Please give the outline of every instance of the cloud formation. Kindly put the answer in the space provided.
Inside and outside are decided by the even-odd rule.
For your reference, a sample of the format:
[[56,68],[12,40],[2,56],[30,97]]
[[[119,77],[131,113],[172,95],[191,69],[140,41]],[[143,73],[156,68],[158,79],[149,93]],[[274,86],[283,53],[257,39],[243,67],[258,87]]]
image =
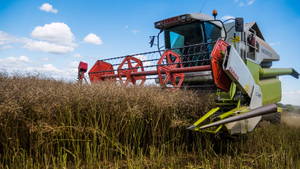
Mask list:
[[[2,71],[10,73],[16,73],[14,72],[23,73],[21,74],[28,72],[32,74],[39,73],[40,73],[46,77],[49,77],[57,79],[65,79],[69,80],[74,81],[76,80],[77,74],[78,69],[77,68],[79,63],[75,62],[67,63],[63,68],[59,68],[55,66],[52,64],[41,64],[40,62],[36,62],[30,59],[27,56],[23,55],[19,57],[14,57],[0,58],[1,67],[0,72],[1,73]],[[49,61],[48,57],[41,60],[44,60]]]
[[101,45],[103,44],[102,39],[101,41],[100,37],[99,37],[95,34],[91,33],[85,37],[83,43],[88,43],[92,44]]
[[39,8],[39,9],[44,11],[49,12],[57,13],[59,11],[57,9],[53,9],[52,5],[49,4],[49,3],[45,3],[40,7]]
[[52,72],[56,73],[59,73],[64,71],[57,69],[54,65],[50,64],[44,64],[46,65],[41,66],[43,67],[33,68],[39,72],[49,72],[54,73]]
[[53,43],[51,43],[43,41],[38,41],[30,40],[22,47],[29,49],[31,51],[39,51],[51,53],[58,54],[65,54],[65,53],[74,51],[74,48],[69,46],[60,45]]
[[6,45],[4,44],[14,43],[19,41],[19,38],[18,38],[6,33],[7,32],[0,31],[0,45]]
[[79,62],[77,61],[75,61],[70,63],[66,66],[68,67],[73,68],[78,68]]
[[23,73],[24,69],[26,71],[28,67],[28,64],[30,64],[34,62],[27,57],[23,55],[19,57],[9,57],[1,59],[0,57],[1,69],[4,69],[10,72],[15,71],[22,71]]
[[253,4],[255,0],[234,0],[235,3],[240,2],[239,4],[239,8],[240,7],[248,6]]
[[8,49],[13,49],[13,47],[9,45],[5,45],[7,46],[0,47],[1,50]]
[[298,91],[294,91],[282,92],[282,101],[280,101],[284,104],[288,104],[299,105],[300,107],[300,90],[296,90]]
[[139,30],[132,30],[133,33],[136,34],[141,31]]
[[276,41],[278,42],[270,43],[271,46],[280,45],[280,41]]
[[14,57],[10,57],[2,59],[0,59],[0,62],[4,63],[4,65],[18,64],[23,63],[31,63],[32,61],[27,57],[23,55],[18,58]]
[[[149,59],[145,56],[143,55],[142,55],[138,55],[134,56],[134,57],[142,61],[145,61]],[[151,62],[149,61],[145,62],[143,62],[143,66],[151,66]],[[134,64],[133,66],[135,66]]]
[[69,27],[64,23],[54,22],[50,24],[46,24],[43,26],[38,26],[32,31],[31,36],[32,37],[37,39],[55,43],[60,45],[73,46],[73,47],[78,46],[72,42],[76,39],[75,38]]
[[0,50],[12,48],[12,46],[6,44],[17,43],[24,43],[23,47],[21,48],[26,48],[31,51],[39,51],[57,54],[65,54],[65,53],[74,51],[74,48],[78,46],[74,41],[75,41],[75,37],[71,31],[71,29],[64,23],[63,23],[54,22],[50,24],[46,24],[43,26],[37,26],[31,33],[31,37],[32,37],[38,40],[36,40],[28,38],[19,38],[6,33],[7,32],[0,31],[0,45],[7,45],[5,46],[0,46]]
[[72,56],[79,58],[81,58],[85,57],[80,54],[76,54]]
[[25,41],[25,45],[22,47],[28,49],[32,51],[39,51],[52,53],[57,54],[65,54],[65,53],[74,51],[74,47],[77,47],[77,44],[74,43],[75,38],[69,27],[64,23],[54,22],[50,24],[46,24],[43,26],[38,26],[32,31],[31,36],[32,37],[39,40],[39,41],[28,39]]

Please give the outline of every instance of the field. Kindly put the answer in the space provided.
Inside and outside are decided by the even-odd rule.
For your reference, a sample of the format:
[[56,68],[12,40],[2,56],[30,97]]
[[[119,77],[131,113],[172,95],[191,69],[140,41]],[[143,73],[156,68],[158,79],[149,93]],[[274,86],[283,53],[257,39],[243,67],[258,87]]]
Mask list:
[[191,124],[214,106],[214,98],[209,95],[186,90],[169,92],[153,86],[136,86],[126,87],[107,82],[100,85],[91,86],[50,79],[39,75],[9,75],[0,73],[0,168],[7,168],[300,168],[300,134],[299,117],[284,116],[282,125],[274,125],[267,123],[263,123],[253,132],[233,140],[217,139],[214,135],[186,130],[187,126]]

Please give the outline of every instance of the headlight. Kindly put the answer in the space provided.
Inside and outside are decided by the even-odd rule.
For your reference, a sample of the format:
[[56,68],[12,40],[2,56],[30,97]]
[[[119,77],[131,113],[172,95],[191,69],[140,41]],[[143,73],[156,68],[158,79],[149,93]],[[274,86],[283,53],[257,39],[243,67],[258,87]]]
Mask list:
[[161,26],[161,22],[156,22],[155,25],[157,26]]
[[179,19],[183,20],[187,19],[187,16],[185,15],[183,15],[179,17],[181,18]]

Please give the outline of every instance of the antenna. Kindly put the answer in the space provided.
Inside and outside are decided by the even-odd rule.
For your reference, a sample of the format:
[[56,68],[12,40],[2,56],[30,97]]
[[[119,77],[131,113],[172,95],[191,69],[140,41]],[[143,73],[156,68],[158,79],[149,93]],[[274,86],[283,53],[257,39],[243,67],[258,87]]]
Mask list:
[[206,1],[205,1],[199,13],[201,13],[203,8],[206,3]]

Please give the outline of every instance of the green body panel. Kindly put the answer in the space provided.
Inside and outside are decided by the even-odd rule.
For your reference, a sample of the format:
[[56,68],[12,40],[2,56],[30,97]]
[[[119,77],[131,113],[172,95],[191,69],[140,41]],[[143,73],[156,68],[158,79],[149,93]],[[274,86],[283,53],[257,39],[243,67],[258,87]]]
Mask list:
[[217,92],[217,97],[218,95],[221,99],[220,101],[224,102],[222,103],[229,101],[231,102],[234,101],[234,97],[236,93],[236,84],[233,82],[231,82],[230,90],[227,92],[220,92],[222,91]]
[[259,84],[259,80],[260,74],[259,75],[260,65],[257,64],[247,60],[247,63],[246,64],[251,73],[256,84]]
[[231,85],[230,89],[228,93],[231,100],[234,98],[236,91],[236,84],[232,82]]
[[281,91],[281,83],[279,79],[275,78],[269,78],[267,79],[261,79],[260,82],[260,86],[262,93],[262,105],[265,105],[271,103],[275,103],[281,101],[282,94]]
[[[216,133],[220,131],[222,129],[224,131],[228,131],[226,125],[221,125],[214,129],[210,130],[200,130],[201,127],[210,124],[214,122],[210,121],[210,123],[206,124],[208,123],[203,124],[201,123],[208,119],[210,119],[212,115],[220,109],[221,108],[217,107],[211,110],[197,121],[197,122],[194,123],[195,128],[192,130],[197,131],[212,133]],[[238,107],[234,109],[233,109],[218,116],[220,120],[225,119],[225,118],[233,116],[247,112],[250,110],[249,107]],[[238,104],[239,106],[239,103]]]
[[211,110],[206,114],[200,118],[197,122],[194,123],[195,126],[197,126],[212,115],[220,109],[221,108],[217,107]]
[[264,68],[266,69],[261,69],[259,70],[259,74],[261,78],[266,77],[273,77],[281,75],[289,75],[293,73],[293,69],[289,68],[272,68],[268,69]]

